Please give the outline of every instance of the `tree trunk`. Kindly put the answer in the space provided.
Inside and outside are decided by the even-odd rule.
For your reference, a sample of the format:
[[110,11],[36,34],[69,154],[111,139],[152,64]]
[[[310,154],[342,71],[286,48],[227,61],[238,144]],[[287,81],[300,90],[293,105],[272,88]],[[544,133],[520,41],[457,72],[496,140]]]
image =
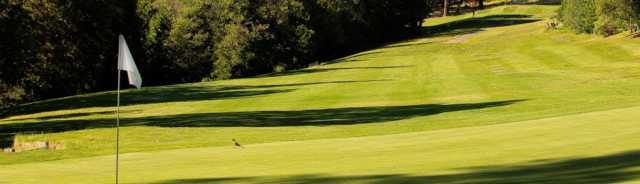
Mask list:
[[479,0],[479,9],[484,9],[484,0]]
[[443,16],[444,17],[446,17],[448,13],[448,1],[450,0],[444,0]]

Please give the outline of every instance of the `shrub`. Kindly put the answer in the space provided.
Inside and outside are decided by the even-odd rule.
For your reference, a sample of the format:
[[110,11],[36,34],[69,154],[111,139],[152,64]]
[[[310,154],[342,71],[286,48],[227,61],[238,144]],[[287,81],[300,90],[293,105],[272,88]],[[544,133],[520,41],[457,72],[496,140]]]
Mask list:
[[635,10],[634,12],[633,4],[632,0],[598,0],[596,6],[596,14],[598,18],[594,24],[595,32],[601,35],[608,36],[627,30],[632,26],[629,25],[636,23],[637,17]]
[[595,0],[562,0],[562,4],[559,13],[560,20],[564,23],[564,25],[575,31],[579,33],[592,33],[594,29],[594,24],[597,19],[595,4]]
[[637,24],[638,17],[637,6],[640,2],[634,2],[634,0],[563,0],[559,13],[560,20],[569,28],[579,33],[596,33],[601,35],[608,36],[619,33],[626,30],[632,29],[632,25]]

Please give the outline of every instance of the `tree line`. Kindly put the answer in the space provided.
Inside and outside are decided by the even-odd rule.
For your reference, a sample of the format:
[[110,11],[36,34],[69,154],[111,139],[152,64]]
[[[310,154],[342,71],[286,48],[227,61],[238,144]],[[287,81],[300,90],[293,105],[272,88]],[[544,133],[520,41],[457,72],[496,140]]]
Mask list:
[[636,0],[562,0],[561,8],[559,10],[559,18],[565,26],[579,33],[594,33],[605,36],[608,36],[620,33],[626,31],[637,32],[640,15],[640,1]]
[[116,87],[117,36],[121,33],[125,36],[147,86],[224,79],[262,74],[303,67],[310,64],[335,58],[391,40],[412,35],[420,30],[422,22],[433,8],[434,0],[200,0],[0,0],[0,92],[0,108],[36,100],[112,89]]

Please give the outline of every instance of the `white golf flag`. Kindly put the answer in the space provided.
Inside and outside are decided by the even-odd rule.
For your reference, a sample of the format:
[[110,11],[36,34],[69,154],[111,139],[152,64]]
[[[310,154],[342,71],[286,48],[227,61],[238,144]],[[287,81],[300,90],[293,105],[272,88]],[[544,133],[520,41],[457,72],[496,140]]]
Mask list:
[[123,36],[119,34],[119,40],[118,63],[118,70],[122,70],[127,71],[129,81],[129,85],[130,84],[137,87],[138,89],[141,88],[142,80],[139,73],[133,58],[130,52],[126,42]]

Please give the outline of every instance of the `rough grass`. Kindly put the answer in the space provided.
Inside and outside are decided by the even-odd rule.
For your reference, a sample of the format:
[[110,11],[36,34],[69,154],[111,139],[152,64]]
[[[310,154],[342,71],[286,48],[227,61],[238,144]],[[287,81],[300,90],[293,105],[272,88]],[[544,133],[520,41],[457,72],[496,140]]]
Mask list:
[[[123,93],[122,138],[123,157],[124,181],[135,183],[209,183],[214,182],[235,183],[384,183],[395,182],[418,183],[432,182],[451,183],[603,183],[631,181],[637,177],[637,153],[640,129],[635,120],[640,116],[640,69],[639,41],[616,37],[607,39],[558,31],[545,31],[545,19],[553,15],[557,6],[537,5],[497,6],[476,14],[428,20],[424,35],[340,59],[325,65],[253,78],[128,90]],[[24,141],[49,140],[66,143],[63,151],[35,151],[0,155],[0,182],[30,183],[55,182],[109,182],[113,173],[113,91],[28,104],[12,110],[13,115],[0,120],[0,133]],[[248,148],[241,150],[231,148],[231,138],[237,139]],[[464,34],[464,42],[449,42]]]

